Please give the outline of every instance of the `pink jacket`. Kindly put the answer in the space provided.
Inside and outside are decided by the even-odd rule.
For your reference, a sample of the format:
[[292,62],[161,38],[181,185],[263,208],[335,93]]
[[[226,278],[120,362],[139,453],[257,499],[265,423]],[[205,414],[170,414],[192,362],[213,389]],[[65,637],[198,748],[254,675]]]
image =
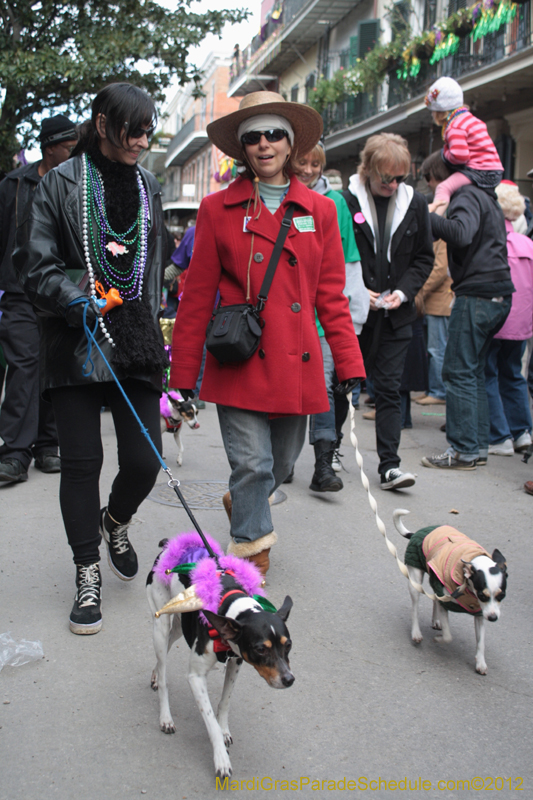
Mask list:
[[508,262],[510,267],[512,280],[516,290],[512,297],[512,308],[504,325],[494,338],[512,340],[528,340],[533,334],[533,241],[524,235],[514,232],[511,222],[506,219]]

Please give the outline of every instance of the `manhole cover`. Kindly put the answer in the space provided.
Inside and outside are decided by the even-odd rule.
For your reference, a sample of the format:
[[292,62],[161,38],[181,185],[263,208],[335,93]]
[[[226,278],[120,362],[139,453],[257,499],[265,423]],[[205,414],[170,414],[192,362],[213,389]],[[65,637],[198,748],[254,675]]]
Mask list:
[[[227,490],[227,481],[180,481],[180,489],[189,507],[196,510],[223,510],[222,498]],[[158,503],[178,507],[182,506],[174,490],[166,484],[158,484],[147,498]],[[286,494],[281,490],[277,488],[270,505],[276,505],[286,500]]]

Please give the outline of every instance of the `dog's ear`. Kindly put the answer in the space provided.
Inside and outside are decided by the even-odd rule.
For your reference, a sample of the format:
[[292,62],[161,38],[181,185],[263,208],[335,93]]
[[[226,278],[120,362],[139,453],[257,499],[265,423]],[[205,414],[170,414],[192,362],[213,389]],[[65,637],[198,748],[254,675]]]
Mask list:
[[466,579],[470,578],[476,573],[476,569],[471,562],[468,562],[462,559],[461,560],[464,565],[464,572]]
[[277,613],[280,618],[284,623],[288,619],[290,611],[293,605],[293,602],[290,596],[286,596],[285,600],[280,608]]
[[492,559],[500,568],[503,572],[507,573],[507,565],[505,557],[501,553],[498,549],[495,549],[492,554]]
[[219,615],[208,610],[204,609],[203,612],[209,622],[217,631],[224,640],[233,640],[237,641],[241,634],[242,630],[242,626],[236,620],[223,616]]

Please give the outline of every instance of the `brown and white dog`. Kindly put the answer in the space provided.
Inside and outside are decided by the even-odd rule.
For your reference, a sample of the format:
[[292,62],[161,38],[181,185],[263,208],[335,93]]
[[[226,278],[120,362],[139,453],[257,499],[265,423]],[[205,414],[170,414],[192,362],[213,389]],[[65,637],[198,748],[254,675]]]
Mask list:
[[[413,534],[406,529],[401,519],[409,511],[398,509],[393,512],[394,523],[400,534],[410,540],[404,558],[411,580],[421,585],[426,572],[436,595],[450,597],[448,601],[433,601],[432,628],[442,631],[442,635],[436,636],[434,641],[448,643],[452,641],[448,619],[448,611],[466,612],[474,616],[477,648],[475,657],[476,671],[484,676],[488,671],[484,656],[485,642],[485,621],[498,621],[500,614],[500,605],[506,594],[507,567],[505,557],[495,548],[491,557],[485,549],[465,535],[448,525],[425,528]],[[423,639],[418,620],[418,607],[419,593],[409,582],[409,589],[412,605],[412,619],[411,636],[414,643],[420,643]]]
[[178,451],[176,460],[178,465],[182,466],[184,448],[181,440],[180,433],[182,425],[184,421],[193,429],[198,429],[200,425],[197,418],[197,409],[193,402],[184,400],[179,393],[172,391],[167,392],[163,392],[160,402],[161,426],[161,433],[168,432],[173,434],[177,447]]

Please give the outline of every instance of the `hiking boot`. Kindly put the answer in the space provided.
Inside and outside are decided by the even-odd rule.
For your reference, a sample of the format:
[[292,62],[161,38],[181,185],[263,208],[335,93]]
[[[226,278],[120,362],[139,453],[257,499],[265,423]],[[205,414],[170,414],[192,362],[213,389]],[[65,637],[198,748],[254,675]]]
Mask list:
[[15,458],[9,458],[9,457],[0,461],[0,482],[8,483],[15,482],[23,482],[28,480],[28,475],[27,468],[24,467],[21,461]]
[[34,466],[42,472],[47,474],[60,473],[61,467],[60,457],[56,454],[52,454],[48,453],[37,456],[34,459]]
[[415,477],[410,473],[404,473],[398,468],[391,468],[381,475],[381,479],[380,488],[384,490],[407,488],[415,484]]
[[69,626],[72,633],[79,635],[98,633],[102,626],[101,601],[101,577],[98,562],[88,566],[76,565],[76,580],[77,592],[70,616]]
[[136,575],[138,571],[138,565],[137,556],[128,538],[127,532],[131,519],[124,523],[120,523],[114,520],[109,514],[106,507],[101,512],[101,517],[100,532],[106,542],[108,553],[108,558],[109,564],[112,570],[121,580],[128,581],[133,579]]
[[475,470],[477,465],[477,459],[463,461],[446,452],[440,455],[428,457],[424,457],[420,460],[423,466],[435,468],[454,470]]
[[314,444],[315,460],[315,468],[311,483],[309,488],[313,491],[320,492],[335,492],[343,489],[343,483],[340,477],[333,471],[332,462],[335,446],[335,442],[320,440]]

